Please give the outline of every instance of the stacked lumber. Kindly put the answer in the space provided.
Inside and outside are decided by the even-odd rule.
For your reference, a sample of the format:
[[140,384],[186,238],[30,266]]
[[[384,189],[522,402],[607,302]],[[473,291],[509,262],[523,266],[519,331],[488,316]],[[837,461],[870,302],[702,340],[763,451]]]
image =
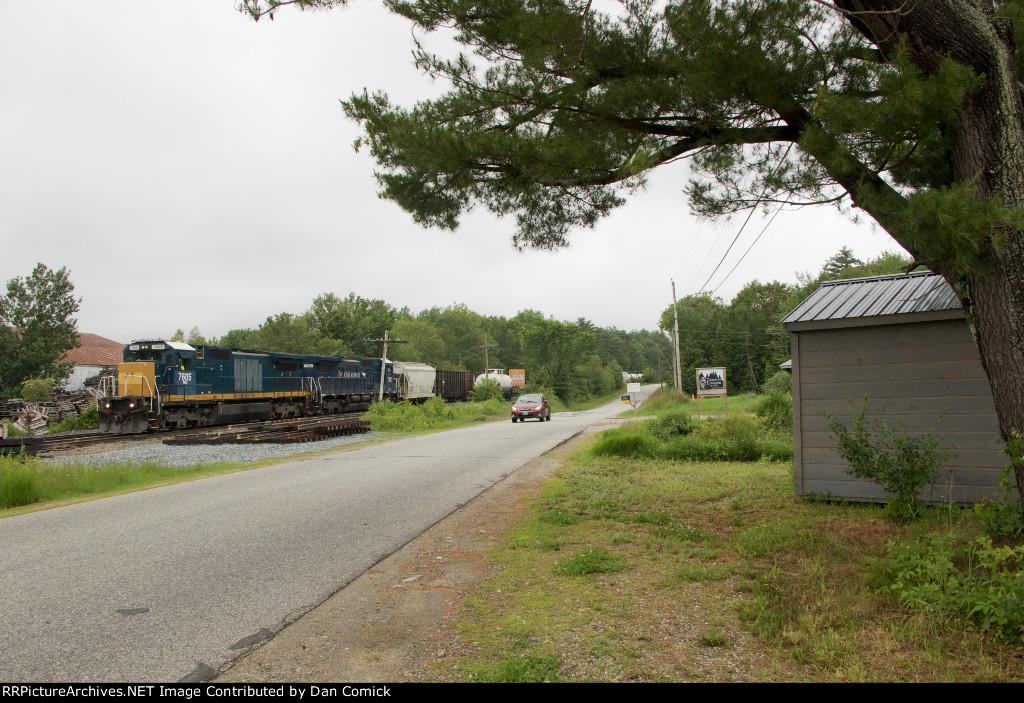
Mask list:
[[47,434],[46,426],[48,422],[57,423],[70,416],[80,415],[96,403],[96,388],[88,388],[84,390],[72,392],[56,391],[52,400],[45,402],[31,402],[17,398],[0,402],[0,420],[6,419],[15,427],[22,431],[31,431],[34,436]]

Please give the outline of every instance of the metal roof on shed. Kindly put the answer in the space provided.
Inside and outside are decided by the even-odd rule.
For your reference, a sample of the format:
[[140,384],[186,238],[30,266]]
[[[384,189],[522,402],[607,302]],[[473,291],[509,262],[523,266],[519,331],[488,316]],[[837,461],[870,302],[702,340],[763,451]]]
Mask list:
[[826,282],[782,320],[782,324],[870,317],[912,313],[922,313],[962,309],[961,302],[946,280],[941,275],[928,271],[912,273],[832,281]]

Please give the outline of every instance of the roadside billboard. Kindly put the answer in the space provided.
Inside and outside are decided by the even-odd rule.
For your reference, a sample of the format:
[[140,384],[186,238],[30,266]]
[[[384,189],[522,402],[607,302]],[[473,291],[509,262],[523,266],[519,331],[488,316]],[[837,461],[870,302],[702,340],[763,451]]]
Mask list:
[[718,396],[726,396],[726,367],[711,367],[709,368],[699,368],[696,370],[697,378],[697,397]]

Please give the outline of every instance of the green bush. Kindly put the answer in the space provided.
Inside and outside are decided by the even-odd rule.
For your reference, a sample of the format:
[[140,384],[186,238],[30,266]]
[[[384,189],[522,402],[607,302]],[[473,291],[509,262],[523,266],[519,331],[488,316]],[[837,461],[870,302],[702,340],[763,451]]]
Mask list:
[[778,431],[793,431],[793,416],[792,397],[789,393],[777,391],[766,393],[759,402],[755,411],[756,416],[762,421],[767,428]]
[[53,390],[56,383],[54,379],[33,379],[25,381],[22,385],[22,398],[27,401],[32,402],[46,402],[52,398]]
[[945,440],[936,437],[933,429],[921,436],[909,436],[898,421],[893,428],[879,415],[871,423],[867,422],[866,395],[863,404],[858,408],[849,400],[850,421],[849,429],[835,414],[824,413],[829,420],[827,427],[838,442],[837,453],[849,463],[848,473],[857,478],[866,478],[874,481],[885,489],[887,500],[887,511],[892,519],[898,522],[910,522],[918,516],[923,505],[920,496],[921,491],[939,478],[942,470],[956,455],[943,448]]
[[643,432],[628,433],[618,429],[602,432],[598,441],[591,450],[595,456],[615,456],[638,459],[658,457],[661,452],[662,443],[654,437]]
[[663,441],[668,441],[676,437],[690,434],[693,430],[696,424],[691,415],[687,413],[677,413],[663,416],[649,422],[648,427],[651,434],[655,437]]
[[61,422],[51,427],[49,431],[53,433],[67,432],[85,429],[96,429],[99,425],[99,415],[96,406],[91,406],[79,415],[73,415],[65,417]]
[[454,418],[455,414],[452,408],[446,404],[444,400],[438,396],[433,396],[421,405],[421,410],[422,414],[430,423],[435,424],[447,421]]
[[785,371],[778,371],[762,385],[762,392],[766,394],[777,393],[783,393],[792,394],[792,375]]
[[764,433],[764,425],[755,417],[747,414],[733,413],[720,418],[710,418],[698,424],[692,433],[695,437],[708,440],[720,440],[755,439]]
[[410,432],[445,428],[495,418],[508,414],[508,406],[499,400],[491,399],[481,403],[459,403],[447,406],[441,398],[434,397],[419,405],[406,401],[399,402],[385,401],[373,404],[362,418],[370,422],[375,431],[394,432]]
[[[1015,483],[1012,479],[1012,465],[1003,468],[1000,473],[996,498],[990,501],[980,500],[975,504],[974,509],[981,519],[986,534],[995,539],[1006,539],[1020,536],[1024,530],[1024,516],[1020,500],[1015,490]],[[1010,453],[1012,461],[1015,454],[1008,447],[1005,453]],[[1021,460],[1017,453],[1017,461]]]
[[500,384],[496,381],[491,379],[483,379],[474,386],[469,395],[469,399],[474,402],[483,402],[492,399],[500,401],[504,398]]

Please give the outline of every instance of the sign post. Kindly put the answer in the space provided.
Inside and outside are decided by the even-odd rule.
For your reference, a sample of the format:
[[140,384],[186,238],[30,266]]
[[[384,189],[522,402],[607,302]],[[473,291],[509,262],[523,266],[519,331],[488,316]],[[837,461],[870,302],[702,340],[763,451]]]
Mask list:
[[639,402],[639,398],[638,396],[641,384],[637,383],[627,383],[627,394],[621,397],[622,402],[630,404],[633,409],[635,415]]
[[700,399],[703,397],[723,397],[725,404],[725,412],[727,413],[726,367],[711,367],[709,368],[700,368],[696,369],[697,383],[697,415],[700,420]]

